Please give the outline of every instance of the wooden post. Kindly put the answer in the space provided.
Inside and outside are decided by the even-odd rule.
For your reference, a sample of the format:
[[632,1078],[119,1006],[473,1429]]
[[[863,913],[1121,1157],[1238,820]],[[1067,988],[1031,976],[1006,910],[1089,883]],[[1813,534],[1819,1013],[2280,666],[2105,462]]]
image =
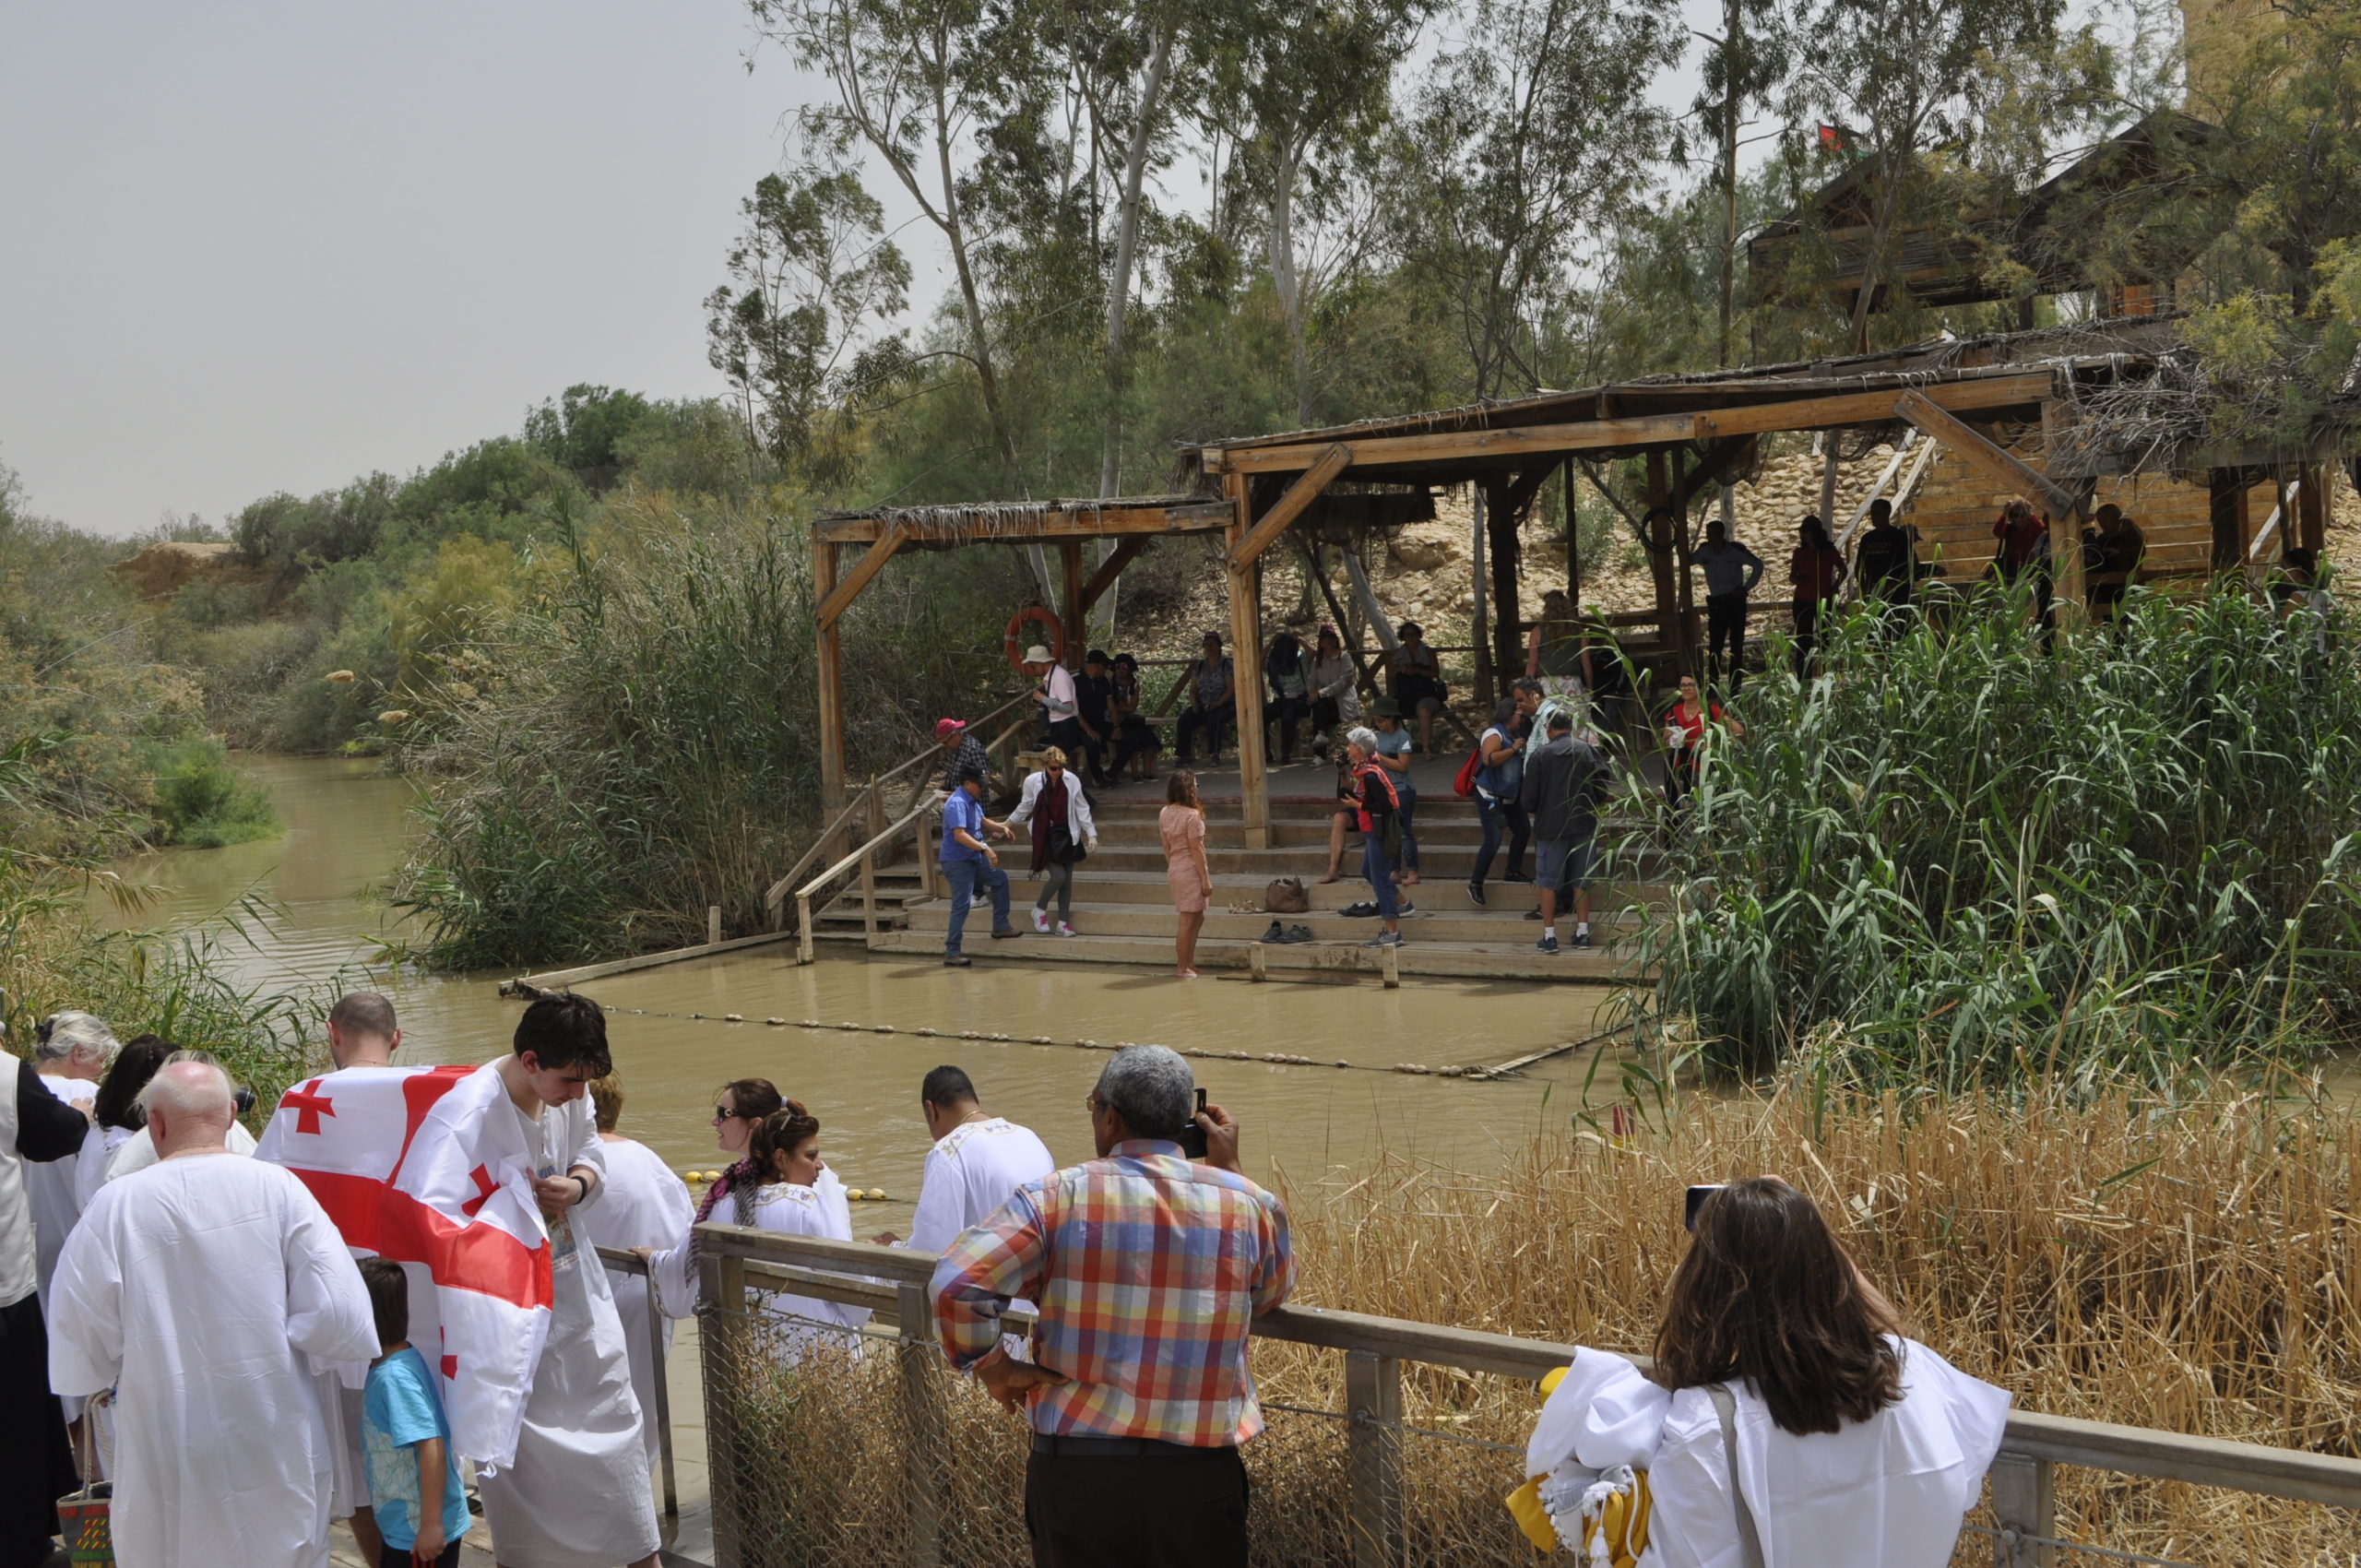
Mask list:
[[2333,469],[2327,465],[2308,465],[2301,469],[2297,505],[2296,536],[2300,547],[2313,552],[2315,571],[2321,565],[2318,556],[2324,548],[2330,491]]
[[[1988,1472],[1991,1505],[1998,1528],[2023,1537],[2054,1537],[2054,1466],[2047,1460],[2004,1452],[1997,1455]],[[2013,1543],[2003,1538],[1995,1539],[1994,1568],[2052,1568],[2054,1548],[2022,1538]]]
[[[1489,480],[1475,486],[1471,506],[1471,572],[1473,583],[1471,640],[1475,649],[1476,665],[1474,689],[1478,708],[1489,713],[1493,702],[1486,577],[1487,559],[1487,511],[1495,493]],[[1412,716],[1403,716],[1406,729]]]
[[1258,939],[1248,944],[1251,979],[1259,983],[1266,980],[1265,944]]
[[1672,506],[1675,527],[1674,552],[1678,588],[1677,596],[1680,627],[1679,667],[1682,673],[1697,673],[1702,664],[1698,657],[1699,630],[1694,598],[1690,527],[1690,510],[1692,500],[1686,453],[1677,449],[1672,455]]
[[706,935],[707,944],[718,944],[722,939],[722,908],[718,905],[710,905],[707,911]]
[[[1487,510],[1491,580],[1492,636],[1489,658],[1494,669],[1494,689],[1522,674],[1522,608],[1517,577],[1521,563],[1521,526],[1539,489],[1542,475],[1519,476],[1519,482],[1500,481]],[[1480,704],[1489,715],[1490,697],[1483,697]]]
[[[1655,587],[1655,606],[1660,639],[1669,647],[1679,647],[1677,624],[1678,610],[1669,526],[1659,540],[1657,524],[1643,520],[1648,556]],[[1650,513],[1669,506],[1670,498],[1665,450],[1659,448],[1649,451],[1646,457],[1647,505]]]
[[1351,1423],[1347,1435],[1353,1568],[1398,1568],[1405,1541],[1405,1514],[1399,1431],[1389,1423],[1401,1420],[1400,1360],[1364,1350],[1350,1350],[1346,1353],[1346,1402]]
[[1224,476],[1225,492],[1234,512],[1227,534],[1229,550],[1228,582],[1235,680],[1237,728],[1236,742],[1240,780],[1244,846],[1252,850],[1269,848],[1269,812],[1264,766],[1264,713],[1261,659],[1258,559],[1240,555],[1252,524],[1249,481],[1244,475],[1233,472]]
[[917,826],[919,872],[921,897],[930,903],[938,897],[937,866],[932,843],[937,818],[931,810],[919,816]]
[[677,1518],[679,1513],[668,1376],[669,1324],[661,1310],[657,1284],[651,1269],[641,1276],[647,1308],[647,1318],[655,1408],[651,1413],[659,1433],[660,1479],[667,1517]]
[[901,1561],[919,1568],[933,1568],[942,1559],[942,1522],[951,1436],[936,1369],[943,1364],[933,1334],[933,1317],[924,1282],[902,1282],[897,1288],[897,1354],[901,1381],[905,1485],[908,1509],[909,1542]]
[[1064,646],[1059,651],[1062,660],[1071,670],[1079,671],[1086,643],[1085,622],[1088,607],[1084,593],[1083,551],[1080,540],[1063,541],[1061,547],[1063,569],[1063,601],[1062,616]]
[[1578,536],[1578,517],[1572,457],[1569,457],[1562,463],[1564,506],[1566,532],[1565,544],[1568,596],[1571,606],[1578,612],[1580,609],[1582,582]]
[[2210,517],[2212,528],[2211,564],[2215,572],[2236,570],[2243,566],[2247,534],[2245,474],[2238,469],[2216,469],[2209,471]]
[[[817,719],[822,820],[832,822],[844,807],[846,794],[840,636],[836,622],[831,621],[817,630]],[[813,589],[815,603],[826,600],[836,586],[836,547],[815,534],[813,539]],[[823,845],[820,857],[824,861],[836,857],[835,845]]]
[[732,1568],[741,1561],[739,1523],[754,1501],[741,1494],[739,1484],[748,1469],[741,1450],[740,1418],[748,1372],[745,1336],[744,1262],[737,1256],[705,1251],[699,1253],[700,1295],[711,1310],[703,1314],[699,1324],[700,1354],[716,1563]]

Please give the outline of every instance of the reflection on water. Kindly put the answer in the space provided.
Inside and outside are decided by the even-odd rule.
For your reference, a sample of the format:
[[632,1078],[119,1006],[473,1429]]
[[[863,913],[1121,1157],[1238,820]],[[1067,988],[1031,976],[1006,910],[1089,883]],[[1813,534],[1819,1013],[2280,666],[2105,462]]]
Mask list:
[[[584,989],[611,1008],[613,1051],[628,1093],[622,1131],[649,1144],[678,1168],[716,1164],[709,1121],[715,1088],[737,1075],[768,1076],[822,1120],[824,1151],[849,1183],[886,1189],[898,1202],[868,1206],[860,1223],[900,1226],[929,1143],[916,1106],[920,1077],[940,1062],[966,1066],[992,1110],[1034,1125],[1062,1161],[1089,1154],[1082,1099],[1104,1057],[1071,1048],[915,1037],[914,1028],[1159,1042],[1178,1048],[1297,1053],[1357,1068],[1197,1061],[1201,1082],[1245,1124],[1248,1158],[1303,1177],[1383,1148],[1465,1168],[1481,1168],[1544,1125],[1563,1126],[1590,1055],[1560,1059],[1515,1082],[1475,1084],[1358,1069],[1491,1063],[1604,1028],[1610,992],[1594,988],[1415,980],[1392,992],[1374,986],[1173,979],[1161,970],[995,964],[989,953],[970,970],[847,955],[799,968],[788,944],[607,979]],[[363,761],[251,757],[243,762],[270,786],[289,833],[267,843],[146,856],[119,867],[128,881],[163,890],[141,921],[182,926],[205,924],[250,891],[269,895],[287,911],[239,962],[249,980],[279,987],[318,986],[324,1000],[340,974],[358,980],[378,937],[402,933],[394,915],[358,896],[390,874],[404,850],[409,786]],[[504,1049],[520,1004],[498,998],[493,978],[378,969],[368,977],[400,1010],[407,1062],[481,1061]],[[766,1028],[771,1016],[896,1026],[891,1035]]]

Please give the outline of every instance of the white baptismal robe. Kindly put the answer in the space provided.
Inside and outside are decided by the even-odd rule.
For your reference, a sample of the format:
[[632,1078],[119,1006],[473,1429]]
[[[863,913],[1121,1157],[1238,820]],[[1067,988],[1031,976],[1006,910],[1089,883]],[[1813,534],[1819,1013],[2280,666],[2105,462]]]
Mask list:
[[298,1179],[279,1168],[225,1155],[187,1155],[103,1187],[87,1207],[56,1268],[49,1313],[52,1385],[61,1394],[87,1395],[115,1385],[113,1529],[119,1561],[147,1568],[323,1568],[328,1560],[329,1440],[308,1357],[327,1360],[369,1360],[378,1349],[368,1294],[334,1226]]
[[537,1170],[558,1175],[583,1165],[599,1173],[589,1205],[575,1206],[550,1223],[553,1300],[549,1337],[533,1374],[513,1465],[479,1481],[498,1561],[507,1568],[609,1568],[649,1556],[659,1545],[641,1420],[622,1327],[604,1269],[571,1218],[603,1199],[607,1163],[587,1100],[579,1100],[544,1108],[539,1119],[517,1114]]
[[[46,1296],[58,1257],[82,1210],[82,1201],[75,1187],[78,1158],[27,1163],[24,1175],[28,1202],[35,1225],[38,1288]],[[98,1085],[92,1081],[42,1074],[42,1082],[59,1099],[88,1112],[95,1099]]]
[[[753,1225],[766,1231],[848,1241],[852,1239],[848,1202],[816,1188],[778,1182],[760,1187],[753,1197]],[[838,1348],[858,1349],[858,1332],[872,1317],[871,1310],[784,1292],[769,1292],[762,1300],[770,1314],[789,1324],[778,1346],[782,1360],[798,1361],[811,1346],[824,1342]]]
[[[663,1252],[684,1245],[694,1209],[684,1182],[650,1148],[631,1139],[601,1136],[607,1169],[607,1187],[594,1205],[577,1211],[576,1229],[585,1244],[623,1249],[643,1247]],[[606,1275],[625,1339],[633,1388],[642,1412],[644,1443],[651,1467],[661,1460],[655,1398],[656,1351],[652,1344],[647,1284],[644,1277],[610,1269]],[[670,1344],[671,1320],[659,1317],[664,1346]]]
[[[144,1127],[128,1134],[110,1153],[103,1172],[101,1183],[113,1182],[156,1164],[158,1156],[150,1131]],[[251,1156],[256,1152],[258,1140],[241,1124],[233,1123],[225,1135],[225,1146],[230,1155]]]
[[[1941,1568],[1950,1562],[1964,1515],[1978,1502],[1983,1479],[2001,1440],[2011,1396],[2005,1391],[1967,1376],[1916,1341],[1895,1340],[1903,1357],[1903,1399],[1864,1422],[1848,1422],[1836,1433],[1791,1434],[1778,1428],[1749,1384],[1734,1385],[1740,1485],[1759,1531],[1765,1568]],[[1654,1503],[1647,1556],[1652,1568],[1742,1568],[1743,1558],[1720,1426],[1706,1388],[1667,1391],[1620,1357],[1584,1348],[1545,1406],[1529,1444],[1526,1474],[1544,1477],[1569,1461],[1596,1470],[1625,1465],[1648,1471]]]
[[908,1243],[913,1248],[941,1253],[961,1233],[1000,1210],[1022,1184],[1050,1173],[1058,1168],[1040,1138],[1029,1130],[997,1116],[956,1126],[935,1144],[924,1161],[920,1191]]
[[[681,1245],[654,1252],[649,1260],[650,1272],[656,1282],[660,1308],[668,1318],[688,1317],[695,1313],[701,1286],[686,1238]],[[803,1232],[841,1240],[851,1239],[849,1197],[841,1179],[824,1163],[813,1189],[819,1201],[819,1207],[833,1229]],[[706,1218],[711,1223],[760,1224],[755,1213],[764,1187],[740,1185],[728,1192]]]

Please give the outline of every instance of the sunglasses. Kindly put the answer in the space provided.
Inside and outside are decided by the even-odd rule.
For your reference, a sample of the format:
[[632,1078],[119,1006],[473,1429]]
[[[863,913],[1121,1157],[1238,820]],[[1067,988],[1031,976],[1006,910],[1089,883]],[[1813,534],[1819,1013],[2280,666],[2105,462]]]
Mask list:
[[713,1120],[721,1121],[739,1119],[737,1113],[727,1106],[718,1105],[714,1108]]

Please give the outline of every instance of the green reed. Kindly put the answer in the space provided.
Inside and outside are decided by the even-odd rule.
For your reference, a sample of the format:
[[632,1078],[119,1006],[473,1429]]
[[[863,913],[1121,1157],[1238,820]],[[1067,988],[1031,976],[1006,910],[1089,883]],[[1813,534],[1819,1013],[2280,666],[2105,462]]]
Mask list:
[[1743,692],[1744,739],[1717,744],[1689,814],[1658,808],[1648,831],[1667,848],[1675,894],[1643,938],[1666,1015],[1691,1019],[1707,1068],[1752,1077],[1786,1066],[1849,1084],[1956,1088],[2042,1078],[2067,1087],[2121,1075],[2166,1089],[2193,1070],[2309,1054],[2351,1038],[2361,961],[2353,833],[2361,826],[2361,690],[2340,618],[2289,621],[2232,591],[2183,600],[2135,592],[2120,623],[2043,646],[2028,633],[2024,600],[1988,593],[1938,625],[1916,621],[1896,636],[1857,610],[1825,638],[1819,670],[1799,681],[1774,638],[1771,671]]

